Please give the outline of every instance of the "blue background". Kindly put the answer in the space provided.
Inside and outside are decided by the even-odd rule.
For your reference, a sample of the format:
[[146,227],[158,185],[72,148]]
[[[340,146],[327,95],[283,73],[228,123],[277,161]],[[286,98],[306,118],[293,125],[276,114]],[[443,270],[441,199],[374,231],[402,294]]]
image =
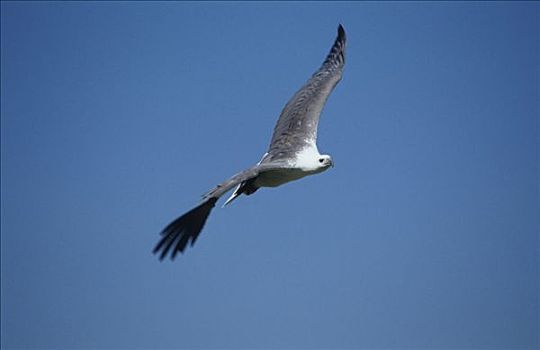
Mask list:
[[[272,348],[537,348],[539,344],[539,45],[539,3],[64,3],[1,3],[1,12],[2,306],[1,341],[4,348],[44,347],[49,348],[263,347]],[[197,203],[202,193],[236,172],[257,162],[265,151],[282,106],[321,64],[335,37],[338,23],[343,23],[348,35],[346,74],[328,101],[320,123],[319,150],[333,156],[336,167],[322,174],[238,200],[226,209],[216,207],[195,247],[175,261],[160,262],[150,253],[164,225]]]

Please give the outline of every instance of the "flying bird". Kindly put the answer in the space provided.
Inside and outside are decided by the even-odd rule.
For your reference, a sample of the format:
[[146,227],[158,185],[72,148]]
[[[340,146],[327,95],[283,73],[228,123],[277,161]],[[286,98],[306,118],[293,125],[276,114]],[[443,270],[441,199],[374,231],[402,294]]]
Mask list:
[[346,35],[342,25],[339,25],[335,42],[322,65],[284,107],[275,126],[269,148],[259,163],[233,176],[215,187],[204,195],[201,203],[166,226],[161,233],[161,238],[153,250],[154,254],[159,253],[162,261],[169,253],[172,260],[179,252],[183,252],[189,243],[193,247],[211,211],[220,197],[232,189],[236,188],[224,205],[228,204],[242,194],[251,195],[262,187],[276,187],[291,181],[322,172],[334,166],[330,155],[320,155],[316,144],[318,124],[322,108],[334,88],[341,79],[345,60]]

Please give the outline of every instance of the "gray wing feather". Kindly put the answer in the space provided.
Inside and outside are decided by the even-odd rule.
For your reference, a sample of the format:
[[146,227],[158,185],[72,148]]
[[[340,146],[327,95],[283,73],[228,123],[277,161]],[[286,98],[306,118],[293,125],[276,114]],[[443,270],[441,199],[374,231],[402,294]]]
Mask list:
[[220,198],[224,194],[242,182],[250,179],[255,177],[264,169],[268,168],[270,164],[264,166],[256,165],[239,173],[235,175],[223,182],[219,184],[214,188],[203,195],[203,199],[207,199],[212,197],[216,198]]
[[344,28],[339,24],[337,37],[330,51],[321,67],[313,75],[308,81],[292,98],[285,106],[274,129],[266,161],[271,161],[283,158],[287,158],[307,145],[316,143],[317,130],[320,114],[327,99],[334,88],[341,79],[345,60],[345,50],[346,38]]

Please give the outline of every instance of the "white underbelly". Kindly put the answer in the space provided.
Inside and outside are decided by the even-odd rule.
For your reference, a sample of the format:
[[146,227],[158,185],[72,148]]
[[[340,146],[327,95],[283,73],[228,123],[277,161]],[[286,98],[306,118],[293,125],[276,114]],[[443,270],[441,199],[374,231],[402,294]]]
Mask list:
[[257,187],[276,187],[291,181],[297,180],[306,176],[312,174],[312,172],[307,172],[300,169],[281,169],[277,170],[273,170],[262,173],[258,176],[255,182]]

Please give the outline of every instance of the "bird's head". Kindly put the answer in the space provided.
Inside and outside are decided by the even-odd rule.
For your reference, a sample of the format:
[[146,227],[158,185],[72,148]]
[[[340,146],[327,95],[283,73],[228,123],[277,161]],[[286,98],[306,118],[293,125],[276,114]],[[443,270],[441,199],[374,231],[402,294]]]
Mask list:
[[329,167],[333,167],[334,165],[332,158],[330,155],[320,155],[318,159],[319,165],[320,168],[324,168],[324,170],[328,169]]

